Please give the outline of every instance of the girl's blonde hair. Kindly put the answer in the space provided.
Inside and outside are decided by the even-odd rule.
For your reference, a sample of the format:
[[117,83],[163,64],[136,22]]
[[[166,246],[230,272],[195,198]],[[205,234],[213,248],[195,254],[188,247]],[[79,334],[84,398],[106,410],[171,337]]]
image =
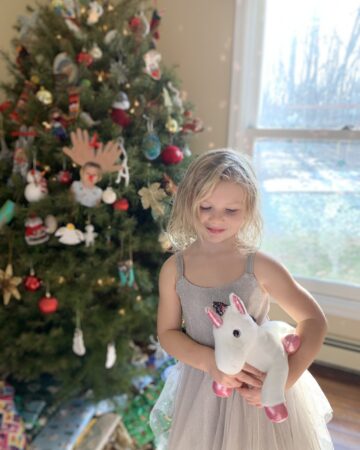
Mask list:
[[227,181],[237,183],[244,189],[245,195],[246,214],[245,221],[237,235],[237,241],[240,248],[246,252],[254,251],[258,246],[261,234],[262,224],[259,203],[259,193],[255,173],[248,158],[244,155],[229,149],[218,149],[202,154],[190,164],[183,179],[180,183],[174,201],[167,229],[169,237],[175,250],[182,250],[199,237],[198,230],[199,205],[201,201],[208,196],[220,181]]

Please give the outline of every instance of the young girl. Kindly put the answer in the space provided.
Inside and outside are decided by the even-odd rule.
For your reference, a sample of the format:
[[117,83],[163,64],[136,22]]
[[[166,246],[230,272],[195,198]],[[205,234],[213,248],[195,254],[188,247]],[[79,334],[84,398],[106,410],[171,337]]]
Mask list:
[[[281,264],[256,249],[261,229],[261,220],[259,212],[259,194],[253,170],[246,157],[224,148],[203,154],[193,161],[178,188],[168,228],[169,235],[177,252],[166,261],[161,270],[159,283],[160,297],[158,311],[158,336],[162,347],[180,362],[168,379],[161,395],[151,414],[150,422],[159,443],[158,447],[170,450],[313,450],[333,448],[326,424],[331,417],[331,407],[314,378],[306,371],[319,350],[326,332],[326,320],[319,306],[309,293],[298,284]],[[289,371],[286,395],[289,417],[285,422],[277,424],[270,421],[262,409],[260,393],[265,374],[248,365],[235,376],[226,375],[217,369],[214,356],[213,325],[205,313],[205,307],[212,306],[213,301],[227,302],[231,292],[236,293],[244,302],[249,313],[260,324],[268,319],[269,297],[273,298],[297,322],[296,333],[301,337],[301,348],[289,358]],[[211,391],[214,380],[228,387],[236,388],[230,398],[219,398]],[[161,428],[164,415],[169,415],[170,427],[168,431]]]

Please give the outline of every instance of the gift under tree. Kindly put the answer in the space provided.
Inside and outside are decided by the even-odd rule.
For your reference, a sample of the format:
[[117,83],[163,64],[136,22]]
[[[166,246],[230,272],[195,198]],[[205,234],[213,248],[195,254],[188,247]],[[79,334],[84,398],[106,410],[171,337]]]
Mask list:
[[28,12],[17,24],[18,35],[14,42],[16,57],[5,55],[13,80],[3,86],[7,100],[1,103],[0,198],[0,291],[3,301],[0,307],[0,378],[32,381],[44,373],[55,377],[64,395],[91,388],[99,397],[127,390],[132,375],[131,358],[132,342],[146,343],[155,329],[155,313],[157,298],[157,274],[168,247],[164,227],[170,202],[189,156],[188,137],[201,129],[201,123],[192,114],[190,105],[184,102],[173,70],[164,67],[157,46],[161,16],[152,3],[135,0],[53,0]]

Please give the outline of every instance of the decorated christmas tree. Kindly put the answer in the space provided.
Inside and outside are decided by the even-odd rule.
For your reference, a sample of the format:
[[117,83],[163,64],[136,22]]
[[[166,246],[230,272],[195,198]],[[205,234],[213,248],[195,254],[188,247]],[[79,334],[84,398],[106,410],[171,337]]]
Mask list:
[[31,381],[47,373],[58,382],[62,393],[72,394],[81,390],[92,389],[98,397],[126,391],[132,376],[135,344],[145,344],[154,333],[157,296],[157,274],[169,246],[164,229],[171,200],[189,158],[188,137],[201,129],[200,121],[193,117],[190,105],[184,102],[173,70],[163,66],[157,46],[161,16],[152,4],[137,0],[54,0],[30,10],[17,24],[16,57],[5,55],[12,80],[2,85],[7,99],[1,104],[0,201],[0,309],[0,378]]

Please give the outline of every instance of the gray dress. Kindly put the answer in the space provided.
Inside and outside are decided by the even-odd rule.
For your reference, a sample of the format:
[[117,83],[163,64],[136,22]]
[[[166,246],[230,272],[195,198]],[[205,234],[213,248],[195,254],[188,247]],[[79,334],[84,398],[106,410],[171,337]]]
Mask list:
[[[266,416],[263,410],[249,405],[235,390],[230,398],[219,398],[212,391],[212,378],[206,373],[179,362],[173,375],[168,380],[150,418],[150,423],[157,439],[159,450],[305,450],[334,449],[325,423],[331,418],[332,410],[326,398],[314,378],[306,371],[286,394],[289,419],[279,424],[272,423]],[[205,307],[212,306],[213,301],[221,301],[228,304],[229,293],[234,292],[242,299],[249,313],[260,324],[267,319],[269,308],[269,299],[258,284],[253,272],[254,253],[248,256],[245,272],[239,279],[217,288],[208,288],[195,285],[185,278],[182,253],[176,253],[176,259],[178,274],[176,289],[180,299],[187,334],[194,340],[202,344],[214,347],[212,324],[205,312]],[[170,429],[161,431],[156,419],[162,409],[169,417]]]

